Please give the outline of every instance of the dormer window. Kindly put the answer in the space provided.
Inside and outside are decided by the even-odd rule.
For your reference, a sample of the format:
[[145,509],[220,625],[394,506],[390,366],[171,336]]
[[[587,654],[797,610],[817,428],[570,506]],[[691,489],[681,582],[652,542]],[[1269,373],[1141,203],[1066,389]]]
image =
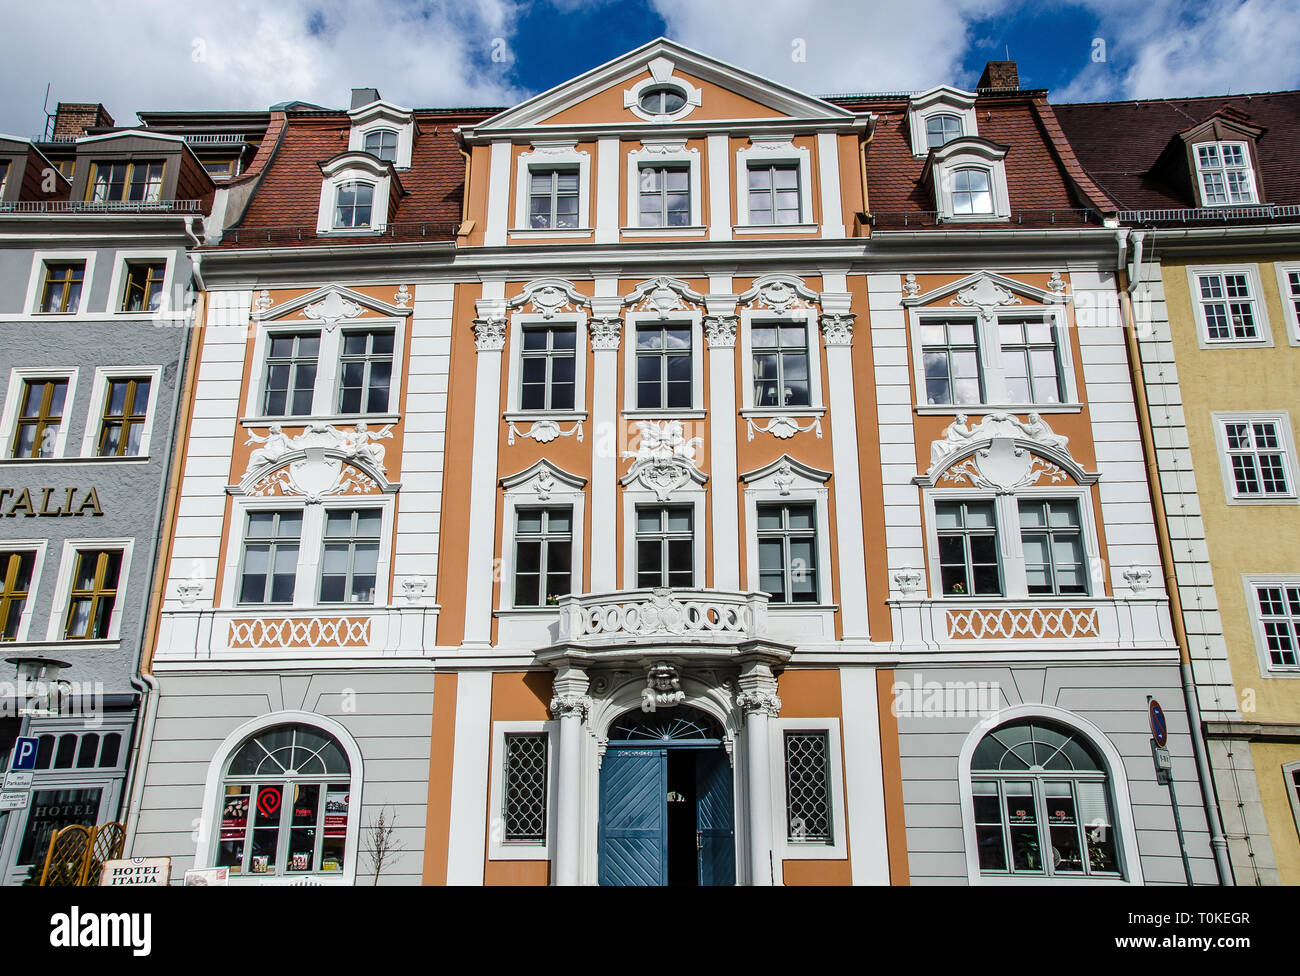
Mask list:
[[1256,196],[1248,146],[1243,142],[1224,142],[1200,143],[1194,146],[1197,175],[1203,205],[1209,207],[1256,203]]
[[934,186],[936,211],[940,220],[975,221],[1007,220],[1010,216],[1009,196],[1004,161],[1008,148],[978,137],[963,136],[932,150],[922,178]]
[[954,216],[990,215],[994,213],[990,176],[988,169],[973,167],[965,167],[952,172],[952,212]]
[[370,228],[374,189],[371,184],[359,182],[347,182],[337,187],[335,213],[333,226],[337,229],[351,229]]
[[661,85],[645,90],[640,96],[638,104],[643,111],[651,115],[665,115],[674,114],[686,106],[686,94],[679,88],[669,85]]
[[964,133],[961,119],[956,115],[944,113],[929,116],[925,119],[926,139],[926,149],[933,149],[941,147],[951,140],[961,137]]
[[121,162],[94,162],[90,182],[89,201],[93,203],[157,202],[161,199],[164,164],[160,161],[125,161]]
[[397,131],[390,129],[376,129],[365,133],[364,151],[386,162],[396,162],[399,137]]

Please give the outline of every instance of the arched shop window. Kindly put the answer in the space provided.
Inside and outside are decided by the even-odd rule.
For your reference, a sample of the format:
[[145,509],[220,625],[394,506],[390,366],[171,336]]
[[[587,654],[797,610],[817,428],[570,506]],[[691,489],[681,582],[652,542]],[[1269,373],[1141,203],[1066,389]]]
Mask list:
[[1120,877],[1121,871],[1114,825],[1112,792],[1107,770],[1094,746],[1069,727],[1044,720],[1034,719],[1011,722],[990,732],[975,749],[971,761],[971,781],[980,874],[988,875],[1068,877]]
[[232,874],[283,875],[343,872],[349,819],[351,769],[345,751],[333,737],[318,729],[304,725],[281,725],[256,733],[235,750],[226,768],[220,800],[220,822],[216,867],[229,867]]

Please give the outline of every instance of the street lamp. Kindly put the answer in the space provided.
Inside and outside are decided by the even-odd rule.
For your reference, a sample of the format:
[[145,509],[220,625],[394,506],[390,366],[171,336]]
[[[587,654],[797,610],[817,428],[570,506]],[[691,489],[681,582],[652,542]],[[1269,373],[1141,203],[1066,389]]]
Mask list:
[[58,676],[61,671],[71,666],[68,662],[42,657],[12,657],[4,660],[16,667],[18,682],[18,692],[16,696],[20,702],[31,701],[31,706],[20,704],[19,714],[30,716],[47,716],[55,713],[52,709],[53,702],[67,682],[60,680]]

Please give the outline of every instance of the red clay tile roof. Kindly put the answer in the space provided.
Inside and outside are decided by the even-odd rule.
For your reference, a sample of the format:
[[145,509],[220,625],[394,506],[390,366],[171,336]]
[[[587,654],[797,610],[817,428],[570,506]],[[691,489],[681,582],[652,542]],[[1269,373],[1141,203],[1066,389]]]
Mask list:
[[[978,136],[1010,147],[1005,159],[1012,227],[1100,226],[1101,219],[1093,210],[1105,203],[1105,196],[1094,189],[1076,164],[1071,170],[1072,159],[1063,160],[1060,148],[1053,140],[1052,121],[1043,119],[1032,98],[1022,94],[980,97],[976,101]],[[877,220],[877,229],[936,225],[933,213],[936,208],[932,187],[921,179],[927,158],[914,156],[911,149],[906,100],[829,98],[835,103],[859,112],[872,111],[879,116],[874,138],[866,151],[870,207]],[[1006,227],[1007,221],[973,224],[962,221],[961,227]]]
[[1156,162],[1177,135],[1228,106],[1248,116],[1248,124],[1266,129],[1257,142],[1267,204],[1300,205],[1300,91],[1181,99],[1054,105],[1054,111],[1078,157],[1090,175],[1124,210],[1175,209],[1199,207],[1190,185],[1176,185],[1167,171],[1153,171]]
[[[240,222],[226,232],[221,247],[282,245],[339,244],[337,237],[317,237],[316,230],[322,178],[319,164],[348,149],[349,117],[343,112],[289,112],[277,147],[264,164],[265,172]],[[383,241],[450,240],[461,217],[464,164],[452,130],[458,125],[478,122],[492,114],[469,111],[415,110],[418,131],[413,146],[411,168],[400,175],[405,194],[401,199],[394,220]],[[270,129],[263,145],[273,142]],[[370,238],[354,238],[355,243],[364,243]]]

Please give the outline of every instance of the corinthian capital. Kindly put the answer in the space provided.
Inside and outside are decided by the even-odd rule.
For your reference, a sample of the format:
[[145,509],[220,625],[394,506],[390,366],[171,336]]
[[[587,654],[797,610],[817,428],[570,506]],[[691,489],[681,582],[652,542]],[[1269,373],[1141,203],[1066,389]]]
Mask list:
[[847,346],[851,345],[853,329],[853,322],[855,317],[854,313],[829,313],[821,315],[821,323],[825,345],[830,346]]
[[488,351],[501,351],[505,346],[506,323],[505,316],[486,318],[477,318],[473,320],[473,325],[477,350],[481,352]]
[[705,334],[710,347],[733,348],[736,342],[738,317],[733,314],[710,314],[705,316],[703,322]]
[[584,722],[593,704],[592,699],[586,695],[570,694],[558,694],[550,701],[550,711],[554,719],[562,719],[568,717],[575,716]]
[[591,343],[593,351],[610,350],[618,351],[620,344],[622,320],[617,316],[605,316],[603,317],[594,317],[590,320],[589,327]]
[[736,698],[736,706],[747,715],[761,713],[773,718],[778,717],[782,703],[778,695],[773,692],[750,690],[752,691],[742,691]]

